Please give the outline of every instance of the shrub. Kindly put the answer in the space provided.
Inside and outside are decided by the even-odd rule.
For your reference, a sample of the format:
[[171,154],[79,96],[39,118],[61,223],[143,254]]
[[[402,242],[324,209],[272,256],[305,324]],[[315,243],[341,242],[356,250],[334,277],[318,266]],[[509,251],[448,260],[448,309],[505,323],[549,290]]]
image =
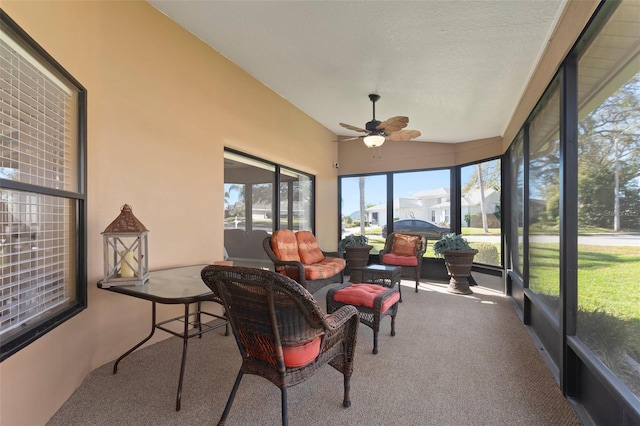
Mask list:
[[498,250],[496,246],[490,243],[484,242],[478,242],[472,244],[473,248],[479,250],[474,259],[475,262],[493,265],[500,265],[500,258]]
[[[468,215],[470,222],[470,227],[482,228],[483,224],[482,220],[482,216],[479,212],[474,214]],[[500,228],[501,224],[499,219],[492,213],[487,213],[487,222],[488,228]]]

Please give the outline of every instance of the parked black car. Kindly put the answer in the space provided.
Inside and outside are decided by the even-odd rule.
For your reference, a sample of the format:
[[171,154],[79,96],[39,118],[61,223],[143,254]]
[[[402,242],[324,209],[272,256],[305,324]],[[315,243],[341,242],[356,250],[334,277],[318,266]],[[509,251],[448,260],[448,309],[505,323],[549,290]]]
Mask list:
[[[417,219],[404,219],[393,222],[393,232],[404,232],[418,234],[425,236],[429,240],[439,240],[445,235],[451,232],[449,228],[439,226],[431,222]],[[385,224],[382,229],[382,237],[386,239],[387,233],[387,227]]]

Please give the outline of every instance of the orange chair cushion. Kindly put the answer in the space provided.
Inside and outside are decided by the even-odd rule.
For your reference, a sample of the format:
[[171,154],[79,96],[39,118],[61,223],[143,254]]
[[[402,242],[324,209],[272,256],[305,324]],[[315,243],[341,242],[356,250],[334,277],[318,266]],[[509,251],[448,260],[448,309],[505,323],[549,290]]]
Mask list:
[[319,247],[315,236],[309,231],[298,231],[296,234],[298,248],[298,252],[301,262],[305,265],[311,265],[320,262],[324,259],[324,255]]
[[420,239],[418,236],[407,235],[401,234],[395,234],[391,252],[394,254],[404,256],[416,256],[417,250],[416,248]]
[[282,346],[285,366],[289,368],[295,368],[304,366],[316,359],[320,351],[321,338],[319,335],[317,338],[305,343],[297,345]]
[[387,265],[404,266],[417,266],[418,262],[418,259],[416,255],[410,256],[398,255],[393,253],[389,253],[382,256],[382,263]]
[[[373,284],[354,284],[337,291],[333,296],[335,301],[355,306],[363,306],[369,308],[373,308],[375,298],[390,289],[389,288]],[[400,297],[399,292],[396,291],[382,303],[381,314],[387,311],[392,306],[399,301]]]
[[342,258],[325,258],[317,263],[310,265],[304,265],[305,275],[305,279],[310,280],[323,279],[333,277],[346,268],[346,260]]
[[278,230],[273,233],[271,239],[271,243],[272,249],[277,258],[283,261],[300,261],[296,236],[292,230],[284,229],[282,230]]

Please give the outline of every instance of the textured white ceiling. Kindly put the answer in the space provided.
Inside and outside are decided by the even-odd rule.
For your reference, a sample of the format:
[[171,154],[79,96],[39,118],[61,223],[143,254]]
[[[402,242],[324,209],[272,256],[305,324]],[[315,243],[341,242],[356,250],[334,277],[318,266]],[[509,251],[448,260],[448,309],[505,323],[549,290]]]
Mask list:
[[417,140],[451,143],[502,135],[515,108],[564,8],[566,0],[475,0],[375,1],[218,1],[148,0],[151,4],[281,96],[338,135],[358,135],[339,126],[339,121],[361,127],[373,117],[368,93],[378,93],[382,98],[376,103],[376,118],[381,121],[396,115],[409,116],[408,129],[419,130],[423,135]]

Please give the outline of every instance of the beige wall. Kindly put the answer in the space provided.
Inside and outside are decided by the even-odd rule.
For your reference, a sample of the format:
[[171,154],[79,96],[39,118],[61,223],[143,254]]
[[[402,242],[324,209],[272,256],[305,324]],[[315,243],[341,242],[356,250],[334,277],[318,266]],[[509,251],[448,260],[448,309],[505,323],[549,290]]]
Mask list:
[[453,144],[447,143],[403,142],[385,142],[380,148],[367,148],[361,140],[339,142],[339,175],[345,175],[364,173],[371,173],[392,170],[409,170],[446,167],[468,163],[480,159],[498,156],[503,153],[501,137],[490,138]]
[[[150,230],[150,263],[152,268],[209,262],[222,257],[223,183],[222,149],[226,146],[317,175],[317,200],[321,200],[323,214],[317,214],[317,234],[323,249],[335,249],[337,222],[337,173],[343,174],[450,166],[501,154],[512,139],[512,128],[520,128],[529,101],[523,100],[503,138],[499,137],[453,145],[404,143],[386,144],[380,149],[365,149],[360,141],[336,144],[334,135],[223,58],[144,2],[46,2],[0,0],[0,6],[59,62],[88,89],[88,118],[88,284],[89,308],[0,364],[0,425],[37,425],[45,423],[93,369],[113,360],[148,332],[149,304],[95,288],[102,272],[102,244],[100,232],[116,217],[122,204],[131,204],[135,214]],[[551,43],[565,44],[585,21],[584,14],[574,17],[567,37]],[[596,0],[579,0],[571,3],[592,8]],[[541,89],[536,86],[526,93],[532,100]],[[162,308],[160,316],[172,315],[175,310]],[[340,161],[340,170],[332,168],[335,161]]]
[[[118,215],[120,206],[127,202],[150,231],[150,268],[211,262],[223,257],[223,148],[227,146],[317,175],[317,196],[328,213],[337,211],[337,172],[333,165],[338,156],[333,134],[222,57],[145,2],[58,2],[2,1],[1,8],[88,89],[88,309],[0,364],[0,425],[43,425],[72,393],[91,370],[113,360],[148,333],[150,304],[95,288],[102,273],[102,231]],[[337,249],[337,214],[317,215],[317,235],[323,249]],[[159,314],[165,317],[176,311],[161,306]],[[159,332],[158,339],[169,335]]]

